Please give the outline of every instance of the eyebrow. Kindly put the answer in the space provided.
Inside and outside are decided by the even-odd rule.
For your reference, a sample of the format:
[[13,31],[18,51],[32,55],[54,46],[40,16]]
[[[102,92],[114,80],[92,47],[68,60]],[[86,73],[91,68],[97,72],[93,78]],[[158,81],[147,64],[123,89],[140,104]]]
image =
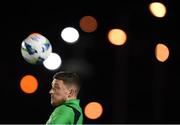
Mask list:
[[[61,88],[58,84],[58,82],[54,82],[54,87],[58,87]],[[51,84],[53,87],[53,82]]]
[[55,86],[57,82],[52,82],[51,85],[52,87],[54,85]]

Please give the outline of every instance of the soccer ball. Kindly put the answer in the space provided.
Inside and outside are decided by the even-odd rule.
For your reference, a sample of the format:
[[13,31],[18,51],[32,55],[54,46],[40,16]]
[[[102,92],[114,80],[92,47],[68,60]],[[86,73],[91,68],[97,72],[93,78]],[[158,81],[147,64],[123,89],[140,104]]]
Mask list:
[[52,51],[52,47],[48,39],[42,35],[38,33],[33,33],[31,34],[22,42],[21,47],[21,53],[23,57],[28,63],[33,64],[42,64],[45,59],[49,56]]

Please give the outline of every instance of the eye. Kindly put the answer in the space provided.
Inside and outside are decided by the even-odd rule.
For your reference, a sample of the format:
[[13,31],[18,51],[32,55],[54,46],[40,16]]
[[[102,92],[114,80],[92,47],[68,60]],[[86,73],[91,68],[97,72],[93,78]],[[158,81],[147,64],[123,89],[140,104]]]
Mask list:
[[60,89],[60,87],[58,86],[54,86],[56,87],[52,87],[53,91],[61,90]]
[[55,90],[57,89],[54,87],[52,87],[53,92]]

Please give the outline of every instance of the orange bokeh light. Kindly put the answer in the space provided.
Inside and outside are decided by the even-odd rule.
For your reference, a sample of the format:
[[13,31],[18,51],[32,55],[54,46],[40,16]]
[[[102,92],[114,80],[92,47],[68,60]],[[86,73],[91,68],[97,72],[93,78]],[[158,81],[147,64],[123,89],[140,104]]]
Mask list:
[[161,44],[160,43],[156,45],[155,52],[156,57],[158,61],[163,62],[167,60],[169,56],[169,50],[167,46],[163,44]]
[[111,43],[115,45],[122,45],[126,42],[127,38],[127,36],[125,32],[123,30],[119,29],[113,29],[111,30],[110,30],[108,34],[108,38]]
[[38,86],[38,82],[36,78],[34,76],[30,75],[27,75],[23,77],[20,82],[20,87],[23,92],[29,94],[33,93],[37,90]]
[[81,18],[80,23],[80,28],[85,32],[89,32],[87,33],[94,32],[97,28],[97,22],[95,18],[91,16],[85,16]]
[[91,102],[87,104],[84,111],[86,117],[90,119],[95,119],[99,118],[102,114],[103,110],[103,108],[101,104],[97,102]]

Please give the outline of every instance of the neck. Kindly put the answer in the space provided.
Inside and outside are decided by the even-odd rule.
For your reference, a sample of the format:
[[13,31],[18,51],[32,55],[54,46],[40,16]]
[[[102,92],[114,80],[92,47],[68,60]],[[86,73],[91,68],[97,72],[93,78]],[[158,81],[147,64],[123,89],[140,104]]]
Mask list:
[[76,99],[78,98],[75,96],[71,96],[73,97],[68,97],[67,100]]

